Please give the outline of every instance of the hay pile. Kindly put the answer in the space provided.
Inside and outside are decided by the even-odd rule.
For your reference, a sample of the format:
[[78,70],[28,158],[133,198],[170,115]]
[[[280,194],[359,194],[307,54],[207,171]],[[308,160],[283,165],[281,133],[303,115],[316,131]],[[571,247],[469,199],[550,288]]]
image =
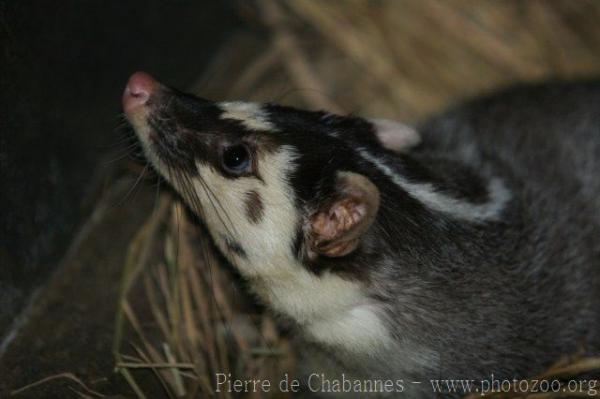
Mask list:
[[[135,370],[152,370],[167,397],[198,397],[202,394],[220,398],[231,398],[231,393],[214,391],[215,373],[230,373],[257,378],[279,378],[279,372],[292,371],[292,357],[288,342],[280,339],[272,319],[248,306],[249,300],[237,290],[229,272],[219,264],[209,243],[180,204],[165,194],[160,199],[155,211],[131,242],[126,264],[122,288],[121,307],[117,317],[117,336],[115,341],[116,367],[139,397],[157,397],[156,392],[144,393],[143,385],[137,382]],[[133,330],[136,337],[133,341],[124,342],[123,335],[126,328]],[[148,299],[140,304],[139,296]]]
[[[346,113],[395,118],[413,123],[461,99],[516,82],[545,80],[551,78],[575,78],[598,75],[600,70],[600,3],[591,1],[521,1],[435,0],[377,1],[356,0],[340,2],[304,0],[287,1],[239,2],[239,11],[251,28],[237,33],[215,58],[211,66],[189,89],[206,98],[269,101]],[[160,382],[166,397],[232,397],[229,393],[214,393],[214,372],[229,371],[238,376],[279,380],[286,371],[293,371],[294,361],[286,336],[282,337],[270,318],[253,305],[232,280],[230,273],[219,264],[202,234],[167,194],[162,194],[156,211],[132,241],[123,285],[122,306],[117,322],[118,335],[116,341],[117,367],[140,397],[157,397],[157,392],[145,392],[141,382],[152,378]],[[599,366],[584,359],[573,365],[561,365],[567,374]],[[131,297],[145,297],[144,306],[133,307]],[[134,341],[123,339],[126,330],[134,331]],[[250,394],[245,397],[270,397],[266,394]],[[139,370],[152,371],[150,377]]]
[[267,29],[267,41],[261,34],[244,31],[232,39],[205,74],[192,85],[192,90],[209,98],[246,99],[260,101],[276,101],[303,106],[415,121],[442,109],[449,103],[516,82],[596,76],[600,73],[600,3],[592,1],[544,0],[519,1],[442,0],[332,1],[295,0],[287,2],[240,2],[241,12],[253,27]]

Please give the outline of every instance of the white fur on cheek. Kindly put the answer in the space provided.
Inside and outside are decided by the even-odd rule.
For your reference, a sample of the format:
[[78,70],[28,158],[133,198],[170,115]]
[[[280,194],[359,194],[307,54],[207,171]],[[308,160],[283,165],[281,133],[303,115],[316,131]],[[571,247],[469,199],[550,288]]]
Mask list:
[[[300,264],[292,250],[300,216],[295,204],[294,194],[287,179],[293,169],[295,156],[293,150],[284,146],[274,153],[264,153],[258,162],[262,181],[252,177],[228,179],[208,165],[198,165],[200,176],[219,200],[220,204],[210,205],[207,194],[198,181],[196,190],[205,210],[205,221],[216,243],[230,260],[249,281],[252,289],[275,311],[292,318],[302,326],[311,339],[335,346],[343,346],[354,352],[369,352],[390,342],[389,335],[373,304],[366,296],[359,282],[346,280],[335,274],[327,272],[317,276]],[[246,215],[245,195],[249,190],[256,191],[263,202],[264,212],[258,223],[251,222]],[[243,248],[246,256],[231,253],[221,237],[229,233]],[[234,225],[226,228],[228,221],[233,221]],[[222,213],[221,218],[217,214],[217,210]]]
[[[295,206],[294,197],[288,186],[287,179],[294,161],[293,152],[283,146],[279,151],[263,155],[258,164],[269,166],[259,168],[262,181],[254,177],[227,178],[210,166],[198,164],[199,177],[210,188],[210,192],[204,188],[200,181],[195,180],[195,190],[206,212],[205,220],[217,244],[224,234],[240,243],[247,255],[247,259],[236,258],[230,260],[239,267],[241,273],[249,277],[261,276],[267,274],[279,273],[288,268],[292,256],[291,249],[296,227],[298,223],[298,216]],[[250,221],[246,212],[246,198],[249,191],[255,191],[262,200],[264,212],[258,223]],[[220,248],[227,254],[225,248]],[[212,191],[214,196],[209,197]]]

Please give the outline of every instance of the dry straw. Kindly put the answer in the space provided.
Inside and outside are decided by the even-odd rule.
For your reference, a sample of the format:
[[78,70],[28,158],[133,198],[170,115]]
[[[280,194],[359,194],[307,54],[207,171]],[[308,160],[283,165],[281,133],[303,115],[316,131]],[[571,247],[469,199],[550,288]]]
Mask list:
[[[147,393],[134,372],[149,369],[162,388],[164,395],[171,398],[209,396],[220,398],[230,398],[230,392],[215,392],[215,375],[222,372],[258,378],[280,379],[279,373],[290,369],[286,364],[290,356],[287,342],[280,339],[272,321],[265,316],[241,309],[242,302],[249,301],[238,292],[225,268],[220,265],[210,244],[180,205],[166,194],[161,197],[156,211],[133,239],[125,268],[120,310],[117,320],[117,336],[115,341],[116,367],[139,397],[156,397],[156,392]],[[128,328],[132,337],[125,342],[124,334]],[[145,300],[137,300],[141,295]]]

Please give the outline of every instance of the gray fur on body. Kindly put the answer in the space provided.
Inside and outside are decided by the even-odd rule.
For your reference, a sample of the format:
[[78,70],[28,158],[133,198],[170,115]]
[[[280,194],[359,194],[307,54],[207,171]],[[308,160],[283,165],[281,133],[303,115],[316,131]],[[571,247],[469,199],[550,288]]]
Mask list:
[[[369,292],[383,304],[385,319],[399,344],[410,355],[422,355],[422,359],[409,359],[404,352],[386,352],[364,361],[371,375],[394,375],[426,381],[435,378],[487,379],[492,378],[527,378],[541,372],[562,355],[575,353],[581,346],[596,354],[600,348],[600,83],[581,83],[518,88],[460,106],[428,121],[420,127],[423,143],[409,155],[429,165],[441,175],[452,174],[452,165],[488,174],[501,175],[513,197],[499,222],[480,226],[444,224],[434,227],[439,235],[426,238],[430,241],[404,247],[394,240],[385,250],[386,256],[368,269]],[[348,355],[347,362],[356,364],[355,357]],[[397,241],[408,236],[398,231]]]

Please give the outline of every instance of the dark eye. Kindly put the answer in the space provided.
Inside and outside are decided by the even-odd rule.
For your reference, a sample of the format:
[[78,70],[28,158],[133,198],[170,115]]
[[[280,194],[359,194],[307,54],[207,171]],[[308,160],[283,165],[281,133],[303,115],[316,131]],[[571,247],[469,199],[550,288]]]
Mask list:
[[242,144],[232,145],[233,146],[224,147],[222,151],[221,162],[224,169],[226,171],[233,174],[241,174],[249,171],[251,165],[249,152],[246,146]]

